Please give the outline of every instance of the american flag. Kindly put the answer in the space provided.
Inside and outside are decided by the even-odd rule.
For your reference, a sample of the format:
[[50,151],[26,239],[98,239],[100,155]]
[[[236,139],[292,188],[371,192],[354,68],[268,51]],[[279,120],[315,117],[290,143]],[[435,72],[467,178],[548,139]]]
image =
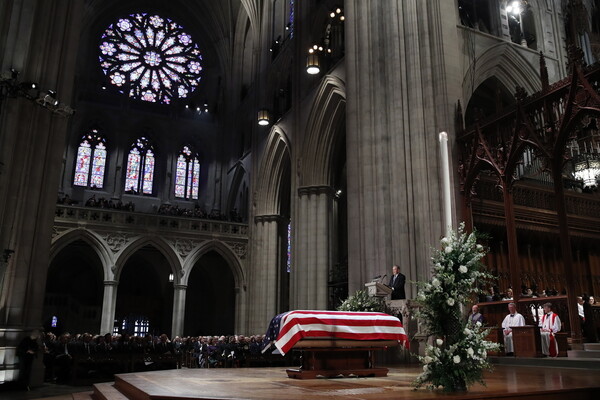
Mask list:
[[282,318],[290,312],[286,312],[277,315],[273,317],[265,334],[262,344],[262,353],[266,352],[276,340],[280,330],[280,325]]
[[[274,342],[277,348],[283,354],[287,353],[301,338],[332,338],[358,340],[396,340],[407,348],[409,344],[407,335],[399,319],[388,314],[375,312],[351,312],[329,311],[290,311],[276,316],[272,320],[265,336],[264,345]],[[264,351],[270,346],[266,346]]]

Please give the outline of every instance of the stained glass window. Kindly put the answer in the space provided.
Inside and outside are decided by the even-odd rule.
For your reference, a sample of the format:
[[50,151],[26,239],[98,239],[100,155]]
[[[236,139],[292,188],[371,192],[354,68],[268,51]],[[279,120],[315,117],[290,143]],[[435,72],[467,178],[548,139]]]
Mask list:
[[290,8],[289,21],[290,37],[291,39],[294,35],[294,24],[295,20],[294,5],[294,0],[289,0],[290,2]]
[[125,93],[130,97],[148,102],[168,104],[174,99],[186,97],[196,89],[200,81],[201,65],[202,57],[197,44],[193,42],[191,35],[185,31],[183,27],[170,19],[144,13],[135,13],[112,24],[102,34],[99,47],[100,51],[99,59],[101,68],[110,81],[121,93]]
[[291,272],[291,222],[287,227],[287,272]]
[[142,137],[133,144],[128,156],[125,183],[125,191],[135,194],[141,193],[146,194],[152,194],[154,169],[155,165],[155,158],[153,150],[147,139]]
[[100,136],[97,129],[92,129],[89,134],[85,135],[79,145],[77,153],[73,184],[76,186],[103,188],[103,184],[106,162],[107,152],[106,150],[105,139]]
[[184,146],[177,159],[175,190],[176,197],[190,199],[198,199],[198,189],[199,183],[200,165],[197,154],[193,154],[188,146]]

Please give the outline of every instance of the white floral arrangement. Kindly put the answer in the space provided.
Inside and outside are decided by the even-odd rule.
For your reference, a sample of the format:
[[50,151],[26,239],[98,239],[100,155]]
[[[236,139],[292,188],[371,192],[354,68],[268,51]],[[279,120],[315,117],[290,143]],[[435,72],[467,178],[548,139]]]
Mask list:
[[358,290],[355,294],[348,297],[337,309],[339,311],[352,311],[359,312],[357,311],[368,312],[385,312],[385,307],[382,301],[375,297],[370,296],[366,290]]
[[488,352],[499,350],[499,344],[484,340],[489,332],[480,323],[473,325],[464,323],[460,306],[471,302],[474,296],[482,292],[481,287],[487,286],[493,278],[486,270],[481,261],[487,250],[477,242],[478,237],[476,233],[466,234],[463,222],[457,231],[441,239],[441,250],[435,250],[432,257],[433,269],[433,276],[430,282],[418,282],[420,290],[417,299],[421,305],[416,315],[423,324],[428,334],[436,338],[433,345],[427,344],[424,356],[418,356],[423,365],[423,370],[414,383],[417,388],[426,384],[431,389],[442,387],[447,391],[466,390],[469,385],[475,382],[484,383],[482,378],[483,370],[492,368],[487,357]]

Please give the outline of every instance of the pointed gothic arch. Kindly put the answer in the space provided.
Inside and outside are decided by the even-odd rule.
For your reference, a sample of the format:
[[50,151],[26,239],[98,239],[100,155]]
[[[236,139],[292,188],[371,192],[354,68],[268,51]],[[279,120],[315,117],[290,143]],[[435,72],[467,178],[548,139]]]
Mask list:
[[[232,178],[228,195],[226,206],[226,212],[228,216],[233,209],[234,209],[237,202],[239,196],[244,196],[244,193],[239,192],[244,189],[243,183],[246,183],[246,189],[249,185],[249,177],[243,162],[238,161],[234,167],[233,178]],[[245,214],[240,212],[243,210],[238,209],[240,216]],[[246,218],[248,213],[245,213]]]
[[283,177],[290,175],[291,162],[289,141],[283,130],[278,126],[273,126],[270,133],[263,155],[258,174],[258,181],[255,188],[256,197],[254,206],[255,210],[254,215],[279,215],[281,210],[281,187],[283,183]]
[[505,87],[511,90],[518,86],[523,87],[528,94],[535,93],[541,89],[540,76],[539,71],[535,68],[537,57],[536,55],[532,60],[527,60],[524,55],[517,51],[512,43],[501,43],[497,45],[489,48],[474,61],[466,72],[463,81],[463,94],[464,104],[467,104],[473,92],[485,81],[489,78],[494,77],[498,79]]
[[83,228],[76,228],[57,235],[52,240],[48,265],[49,266],[58,254],[67,246],[79,240],[83,241],[91,247],[102,262],[104,280],[110,280],[112,273],[111,269],[114,264],[115,266],[115,258],[104,240],[96,233]]
[[182,263],[179,257],[171,246],[163,239],[159,237],[141,237],[129,244],[118,256],[115,263],[114,274],[114,279],[118,281],[122,272],[123,268],[131,256],[146,246],[151,246],[160,252],[165,258],[169,264],[169,268],[174,275],[174,284],[178,284],[180,282],[182,269]]
[[334,157],[336,141],[341,138],[338,137],[339,127],[343,125],[345,120],[346,100],[345,83],[336,76],[328,75],[323,80],[319,88],[309,115],[304,142],[302,146],[302,163],[299,186],[315,186],[322,185],[329,186],[332,181],[332,170],[335,162]]
[[186,258],[183,264],[182,270],[184,273],[181,279],[181,284],[186,285],[192,270],[198,261],[206,254],[211,251],[218,253],[228,264],[234,277],[236,288],[244,289],[247,283],[242,262],[232,249],[222,241],[216,240],[204,241],[200,246],[196,247]]

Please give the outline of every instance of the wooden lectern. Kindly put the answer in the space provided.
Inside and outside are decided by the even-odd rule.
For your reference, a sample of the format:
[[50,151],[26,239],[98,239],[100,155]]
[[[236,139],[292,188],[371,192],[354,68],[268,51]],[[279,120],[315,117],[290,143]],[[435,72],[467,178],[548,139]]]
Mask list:
[[392,292],[392,288],[382,283],[378,282],[370,282],[365,284],[366,289],[367,287],[368,293],[369,295],[375,297],[385,297],[391,293]]
[[541,346],[540,330],[539,326],[527,325],[525,326],[516,327],[511,327],[512,331],[514,350],[515,356],[520,357],[542,357]]

